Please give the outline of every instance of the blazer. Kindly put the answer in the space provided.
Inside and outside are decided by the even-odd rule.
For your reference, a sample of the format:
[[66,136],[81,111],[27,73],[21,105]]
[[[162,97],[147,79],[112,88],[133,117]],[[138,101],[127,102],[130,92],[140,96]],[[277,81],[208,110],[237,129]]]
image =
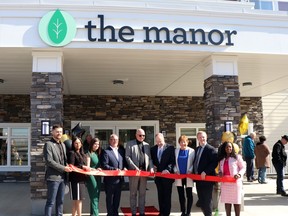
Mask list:
[[[192,173],[193,171],[193,164],[195,156],[195,152],[193,148],[187,147],[188,151],[187,169],[186,173]],[[175,150],[176,166],[174,167],[174,171],[175,173],[180,171],[178,163],[178,159],[180,148],[176,148]],[[189,178],[186,179],[187,185],[187,187],[193,187],[193,180]],[[175,181],[175,185],[178,186],[182,186],[182,179],[176,179]]]
[[[246,164],[243,159],[241,155],[237,154],[236,157],[238,158],[229,157],[228,159],[228,163],[230,175],[232,177],[237,174],[240,174],[241,176],[237,181],[241,179],[242,180],[244,175],[246,171]],[[219,162],[219,171],[223,173],[224,168],[224,164],[225,158]]]
[[59,144],[62,146],[63,152],[64,160],[65,161],[61,160],[61,156],[59,147],[55,145],[59,145],[53,138],[50,141],[46,142],[43,149],[43,153],[45,161],[46,166],[45,175],[45,179],[48,181],[56,181],[67,180],[67,174],[65,171],[65,167],[67,164],[66,148],[64,144],[62,142]]
[[[125,150],[122,148],[118,148],[118,155],[119,159],[117,159],[115,153],[114,153],[112,148],[109,146],[107,149],[102,152],[101,157],[101,166],[103,170],[114,170],[118,169],[122,170],[127,167],[127,165],[125,157]],[[118,184],[119,182],[124,180],[125,179],[121,176],[108,176],[110,177],[104,176],[104,183],[109,184]]]
[[[135,169],[139,168],[139,156],[140,158],[139,149],[136,139],[128,142],[126,146],[126,153],[125,155],[127,163],[128,169],[133,170],[137,170]],[[150,150],[150,146],[147,142],[143,141],[144,155],[145,159],[145,169],[146,171],[150,171],[151,168],[153,168],[153,163],[151,159]]]
[[[161,159],[160,163],[157,156],[158,152],[158,147],[159,146],[155,145],[151,148],[151,156],[154,167],[155,168],[157,169],[157,172],[161,172],[165,170],[169,171],[170,173],[174,173],[175,160],[174,147],[174,146],[167,144],[166,143],[163,147],[163,152],[161,158]],[[172,179],[166,179],[169,180],[172,182],[174,182],[174,180]],[[156,182],[156,177],[155,180]]]
[[[215,176],[216,175],[215,168],[217,167],[218,163],[218,161],[217,152],[215,148],[209,144],[206,144],[202,152],[202,153],[198,166],[198,174],[200,174],[204,171],[206,174],[207,175]],[[195,155],[194,163],[196,159],[196,156],[200,148],[200,146],[199,146],[196,148]],[[195,167],[193,166],[194,173],[196,173]]]
[[[77,167],[82,169],[83,165],[86,165],[86,155],[84,154],[83,153],[82,157],[77,153],[75,151],[71,150],[69,153],[69,158],[68,163],[73,165]],[[74,182],[82,182],[86,181],[86,177],[88,177],[84,174],[83,174],[75,172],[71,172],[70,174],[69,172],[69,181]]]

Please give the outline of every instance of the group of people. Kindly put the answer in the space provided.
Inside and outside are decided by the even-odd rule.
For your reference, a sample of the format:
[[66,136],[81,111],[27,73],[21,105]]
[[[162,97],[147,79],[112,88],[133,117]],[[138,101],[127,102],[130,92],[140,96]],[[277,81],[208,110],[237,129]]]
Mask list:
[[[259,184],[267,184],[266,177],[266,173],[267,168],[270,168],[270,158],[271,151],[269,147],[265,142],[267,137],[263,136],[259,136],[259,141],[255,146],[256,135],[255,131],[248,136],[244,139],[243,148],[243,152],[244,158],[247,164],[246,176],[248,182],[252,182],[258,180]],[[288,142],[288,135],[283,135],[280,140],[279,140],[274,144],[272,152],[272,163],[275,169],[277,175],[276,182],[276,194],[287,197],[288,195],[284,189],[283,182],[284,177],[285,173],[284,172],[284,168],[286,165],[287,155],[285,151],[285,146]],[[255,161],[256,167],[258,170],[258,178],[256,179],[254,176],[254,159]]]
[[[118,146],[119,140],[117,134],[110,134],[108,149],[102,149],[98,138],[91,138],[85,154],[84,145],[80,137],[73,137],[71,152],[66,152],[65,146],[61,141],[63,129],[60,125],[53,125],[52,130],[52,139],[44,145],[44,155],[46,163],[47,201],[45,207],[45,216],[51,216],[54,204],[56,208],[56,215],[62,215],[66,181],[69,177],[70,191],[72,200],[72,216],[81,216],[83,193],[87,187],[90,200],[90,215],[99,215],[98,205],[101,186],[101,176],[86,175],[72,171],[70,164],[87,171],[94,170],[132,170],[166,174],[172,173],[179,174],[199,174],[202,180],[193,180],[189,178],[175,179],[158,176],[154,178],[158,195],[159,215],[164,216],[170,215],[171,209],[171,198],[173,183],[177,186],[181,215],[186,216],[190,215],[193,202],[192,189],[195,181],[198,200],[197,204],[205,216],[212,216],[212,197],[214,182],[205,181],[206,175],[216,176],[216,168],[219,164],[219,176],[229,176],[235,179],[237,183],[221,182],[221,202],[225,203],[226,215],[231,215],[231,208],[234,204],[235,215],[239,216],[240,212],[242,193],[242,180],[249,162],[245,156],[246,164],[240,154],[236,154],[233,143],[224,141],[218,151],[212,146],[207,143],[207,134],[203,131],[197,132],[197,138],[199,145],[195,150],[188,146],[188,136],[181,135],[178,140],[179,146],[175,149],[174,145],[166,144],[163,133],[158,133],[155,138],[156,144],[152,148],[145,140],[145,132],[142,128],[136,130],[135,139],[127,142],[126,149]],[[136,216],[138,206],[140,215],[145,216],[145,206],[147,182],[147,177],[141,175],[129,177],[130,205],[132,216]],[[104,176],[103,180],[106,197],[107,216],[117,216],[120,203],[122,185],[124,181],[123,176]],[[277,176],[277,191],[283,191],[283,184],[278,186],[278,174]],[[258,180],[265,181],[262,173]],[[288,137],[282,137],[287,143]],[[247,178],[250,178],[248,172]]]

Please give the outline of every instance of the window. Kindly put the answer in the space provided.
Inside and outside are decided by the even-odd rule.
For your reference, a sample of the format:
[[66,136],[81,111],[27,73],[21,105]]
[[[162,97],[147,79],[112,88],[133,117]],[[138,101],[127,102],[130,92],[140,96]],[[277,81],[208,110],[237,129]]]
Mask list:
[[279,1],[278,4],[278,10],[281,11],[288,11],[288,2],[283,2]]
[[256,0],[250,0],[250,2],[254,2],[255,4],[254,8],[256,9],[267,10],[273,10],[273,5],[272,1],[268,1]]
[[185,135],[187,136],[189,141],[188,146],[192,148],[196,149],[197,145],[198,145],[197,136],[198,131],[206,131],[205,124],[206,123],[176,123],[176,146],[179,146],[178,139],[181,135]]
[[[109,138],[112,133],[118,134],[119,138],[119,145],[126,147],[127,142],[130,140],[135,139],[136,130],[141,127],[145,132],[146,136],[144,140],[152,146],[155,144],[155,134],[159,132],[159,121],[80,121],[82,125],[86,129],[86,133],[90,133],[94,137],[99,138],[101,142],[102,148],[106,149],[109,145]],[[72,128],[77,125],[79,121],[73,121],[71,123]]]
[[30,141],[30,124],[17,124],[1,123],[0,126],[0,171],[30,171]]

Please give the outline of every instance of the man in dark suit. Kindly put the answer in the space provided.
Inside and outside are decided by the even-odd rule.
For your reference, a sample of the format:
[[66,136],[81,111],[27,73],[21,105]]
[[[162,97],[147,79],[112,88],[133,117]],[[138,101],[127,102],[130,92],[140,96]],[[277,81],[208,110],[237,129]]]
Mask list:
[[[150,153],[150,145],[144,141],[145,137],[145,131],[142,129],[137,129],[136,134],[136,139],[129,141],[126,146],[126,159],[129,170],[146,171],[154,172],[151,158]],[[139,190],[138,208],[139,207],[140,216],[145,216],[145,199],[146,195],[147,177],[134,176],[129,178],[130,200],[130,204],[132,216],[136,216],[137,208],[137,194]]]
[[[126,166],[125,154],[125,150],[122,148],[118,148],[118,144],[119,140],[117,135],[116,134],[112,134],[109,139],[109,143],[110,145],[107,149],[103,151],[102,156],[102,168],[105,170],[123,170]],[[121,193],[122,183],[123,185],[124,180],[123,176],[105,176],[104,178],[106,198],[106,205],[108,216],[117,216],[119,215],[118,211],[120,203]]]
[[46,165],[46,169],[45,178],[47,182],[47,199],[45,207],[45,216],[52,216],[53,208],[54,204],[56,204],[56,215],[63,215],[63,204],[65,192],[65,187],[67,178],[65,173],[73,171],[67,164],[66,147],[61,141],[62,133],[63,135],[63,130],[62,126],[58,125],[53,125],[52,130],[52,136],[51,140],[45,143],[43,151],[44,156]]
[[197,139],[199,143],[199,145],[196,149],[195,155],[196,155],[194,162],[193,171],[196,174],[200,174],[203,181],[196,181],[196,188],[199,200],[199,204],[205,216],[212,216],[212,208],[213,206],[212,201],[212,197],[214,182],[204,181],[206,176],[207,175],[212,176],[216,176],[215,169],[217,166],[218,162],[217,157],[217,152],[215,148],[207,143],[207,136],[206,132],[200,130],[197,134]]
[[[175,151],[174,146],[165,143],[164,137],[162,133],[157,133],[155,139],[156,141],[156,145],[151,148],[151,156],[154,167],[154,171],[156,172],[160,172],[163,174],[173,173],[173,171],[175,163]],[[160,210],[160,214],[158,215],[165,216],[169,216],[171,211],[171,201],[172,187],[174,180],[174,179],[165,178],[161,177],[155,177],[155,181],[157,189],[158,195],[158,202]]]

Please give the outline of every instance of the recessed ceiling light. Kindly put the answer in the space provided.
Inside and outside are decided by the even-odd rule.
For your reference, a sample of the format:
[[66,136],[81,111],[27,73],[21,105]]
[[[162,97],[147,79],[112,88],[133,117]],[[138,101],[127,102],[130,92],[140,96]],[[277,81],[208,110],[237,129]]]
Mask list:
[[252,82],[244,82],[243,81],[242,86],[252,86]]
[[113,80],[113,84],[116,85],[123,85],[124,83],[124,81],[122,80]]

